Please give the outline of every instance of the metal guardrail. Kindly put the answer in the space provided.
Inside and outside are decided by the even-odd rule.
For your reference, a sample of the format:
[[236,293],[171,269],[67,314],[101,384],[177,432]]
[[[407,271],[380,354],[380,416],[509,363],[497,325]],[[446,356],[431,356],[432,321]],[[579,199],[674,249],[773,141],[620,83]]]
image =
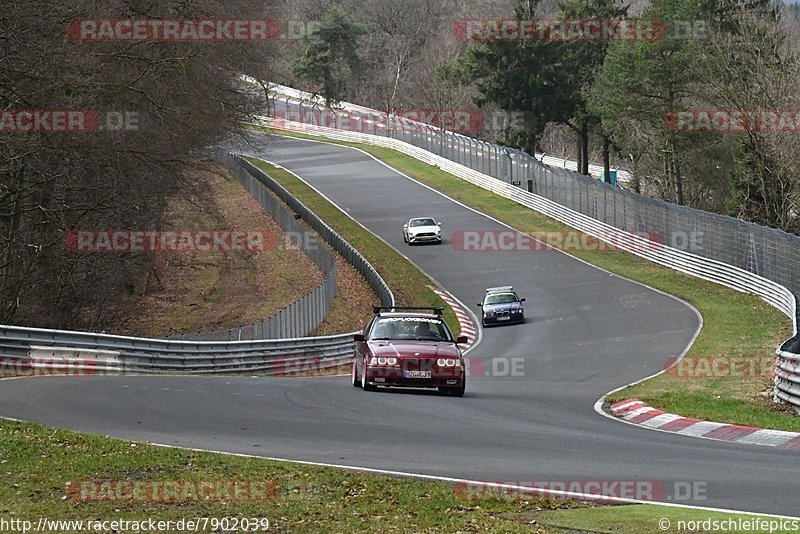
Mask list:
[[[475,159],[463,155],[453,160],[452,153],[465,145],[457,142],[438,154],[412,143],[392,137],[345,130],[269,117],[261,117],[262,122],[269,126],[342,140],[361,142],[394,149],[453,174],[471,183],[530,208],[621,249],[690,275],[758,296],[787,315],[793,322],[793,338],[785,342],[777,351],[775,386],[774,390],[775,400],[789,403],[800,413],[800,341],[797,336],[797,306],[795,296],[787,285],[795,289],[800,287],[800,270],[760,264],[757,246],[764,254],[768,248],[777,249],[777,243],[754,243],[754,234],[773,235],[784,243],[795,242],[796,246],[790,251],[787,245],[780,249],[786,252],[782,262],[790,262],[793,254],[800,260],[800,238],[778,231],[731,219],[733,223],[751,229],[742,240],[751,246],[744,252],[734,250],[733,262],[723,261],[731,258],[727,249],[712,248],[702,255],[652,241],[634,232],[651,229],[641,226],[642,215],[637,213],[638,201],[645,207],[656,206],[656,212],[642,217],[647,221],[662,214],[669,224],[670,204],[625,192],[618,217],[615,204],[611,214],[608,205],[598,199],[598,195],[613,194],[617,191],[602,183],[589,183],[595,181],[580,175],[572,176],[541,167],[529,166],[523,180],[508,180],[475,169]],[[573,204],[577,201],[582,209],[574,210],[558,201],[538,194],[533,183],[535,178],[568,192]],[[730,219],[716,214],[705,214],[710,221]],[[610,217],[611,224],[599,220]],[[353,124],[347,120],[336,124]],[[676,206],[682,210],[699,211]],[[744,257],[744,267],[738,266]],[[521,188],[526,181],[528,190]],[[582,199],[574,199],[578,193]],[[489,159],[493,153],[487,152]]]
[[776,361],[774,394],[777,400],[784,402],[793,406],[796,412],[800,413],[800,339],[796,336],[783,344],[776,352],[777,356]]
[[142,338],[84,332],[4,326],[0,330],[0,345],[4,353],[0,357],[0,376],[25,376],[33,374],[167,373],[244,373],[283,374],[332,368],[352,362],[353,350],[352,333],[331,336],[252,341],[190,341]]
[[[291,337],[283,339],[187,340],[144,338],[85,332],[0,325],[0,377],[61,374],[132,373],[184,373],[188,374],[233,373],[254,373],[280,375],[315,372],[348,364],[353,360],[353,332],[329,336],[307,337]],[[271,190],[363,275],[384,306],[392,306],[395,302],[392,292],[370,263],[326,223],[264,172],[239,156],[217,152],[218,157],[237,172],[245,172]],[[264,188],[253,188],[257,195],[266,195]]]

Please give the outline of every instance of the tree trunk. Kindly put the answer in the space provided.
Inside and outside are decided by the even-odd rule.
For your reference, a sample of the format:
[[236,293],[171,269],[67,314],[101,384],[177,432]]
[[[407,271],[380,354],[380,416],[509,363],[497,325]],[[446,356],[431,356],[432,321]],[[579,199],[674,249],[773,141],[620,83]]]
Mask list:
[[682,178],[678,161],[676,155],[674,139],[671,144],[672,153],[671,156],[671,169],[673,177],[673,181],[675,190],[676,202],[679,206],[684,204],[682,181]]
[[584,120],[582,127],[581,136],[581,149],[582,155],[580,172],[585,175],[589,176],[589,127],[588,120]]
[[7,324],[11,323],[18,308],[20,292],[24,286],[17,268],[21,261],[16,255],[18,251],[17,241],[21,238],[19,230],[22,223],[25,173],[24,164],[15,164],[12,173],[14,180],[11,207],[11,220],[5,240],[3,253],[0,257],[0,265],[2,265],[2,275],[0,279],[0,301],[5,301],[0,312],[0,322]]
[[603,181],[606,183],[611,183],[610,164],[609,137],[605,135],[602,135],[603,141],[602,147],[603,151],[603,164],[604,170]]

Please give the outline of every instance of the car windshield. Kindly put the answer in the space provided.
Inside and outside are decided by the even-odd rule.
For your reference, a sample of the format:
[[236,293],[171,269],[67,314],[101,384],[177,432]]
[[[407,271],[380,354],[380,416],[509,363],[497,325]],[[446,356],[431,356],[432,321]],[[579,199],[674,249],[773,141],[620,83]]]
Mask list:
[[443,321],[438,319],[415,317],[385,317],[378,319],[371,329],[369,337],[370,340],[411,340],[434,341],[447,341],[452,342],[452,337],[449,330]]
[[486,296],[485,300],[485,304],[493,305],[495,304],[512,303],[518,301],[517,297],[513,294],[509,293],[505,293],[501,294],[494,294]]
[[435,220],[431,218],[422,218],[420,219],[413,219],[409,222],[411,227],[427,226],[435,226],[436,224]]

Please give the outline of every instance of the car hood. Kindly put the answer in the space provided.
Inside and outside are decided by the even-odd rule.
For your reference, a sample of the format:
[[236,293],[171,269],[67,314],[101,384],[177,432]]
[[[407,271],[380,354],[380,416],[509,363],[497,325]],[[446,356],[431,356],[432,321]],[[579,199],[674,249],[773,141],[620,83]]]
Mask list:
[[440,227],[436,226],[416,226],[414,227],[409,227],[408,232],[413,234],[420,233],[436,232],[440,230]]
[[512,302],[510,303],[504,303],[488,305],[484,305],[483,308],[485,312],[492,312],[496,313],[506,311],[521,309],[522,307],[521,303],[517,302]]
[[368,346],[372,356],[382,357],[417,358],[424,357],[447,358],[456,358],[460,357],[460,351],[455,344],[448,342],[433,342],[401,340],[382,340],[368,342]]

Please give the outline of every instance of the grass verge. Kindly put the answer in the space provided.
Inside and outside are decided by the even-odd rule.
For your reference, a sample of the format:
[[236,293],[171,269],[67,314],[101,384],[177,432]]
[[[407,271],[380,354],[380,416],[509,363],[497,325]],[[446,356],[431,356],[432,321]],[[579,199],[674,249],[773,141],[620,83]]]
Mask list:
[[[749,370],[726,373],[724,369],[689,373],[685,375],[664,374],[613,394],[609,400],[613,402],[635,396],[657,408],[690,417],[728,423],[800,432],[800,417],[770,401],[771,379],[758,369],[771,369],[775,347],[791,334],[791,322],[784,315],[755,296],[742,293],[671,270],[627,253],[616,251],[569,251],[572,255],[594,265],[676,296],[690,303],[698,309],[704,318],[704,327],[688,354],[694,361],[737,361],[743,358],[757,362]],[[394,150],[358,143],[352,143],[283,131],[277,133],[295,137],[326,141],[363,150],[404,173],[458,200],[511,226],[524,231],[563,231],[571,228],[523,206],[466,182],[459,178]]]
[[[0,486],[0,519],[30,521],[34,527],[42,516],[51,520],[119,520],[134,521],[209,518],[267,518],[272,532],[422,532],[532,532],[540,534],[583,531],[629,533],[656,532],[658,518],[702,520],[711,515],[707,512],[650,506],[626,506],[604,507],[540,498],[513,501],[469,498],[452,486],[442,483],[385,477],[329,468],[160,447],[47,428],[39,425],[0,421],[0,465],[5,483]],[[196,530],[202,532],[245,532],[244,528],[213,528],[210,523]],[[236,482],[248,490],[238,494],[212,489]],[[75,527],[58,529],[52,524],[48,532],[80,531]],[[139,488],[151,488],[155,491],[127,491],[135,481]],[[198,488],[193,497],[186,488]],[[204,500],[198,495],[210,495],[215,498]],[[222,495],[234,495],[224,500],[217,498]]]

